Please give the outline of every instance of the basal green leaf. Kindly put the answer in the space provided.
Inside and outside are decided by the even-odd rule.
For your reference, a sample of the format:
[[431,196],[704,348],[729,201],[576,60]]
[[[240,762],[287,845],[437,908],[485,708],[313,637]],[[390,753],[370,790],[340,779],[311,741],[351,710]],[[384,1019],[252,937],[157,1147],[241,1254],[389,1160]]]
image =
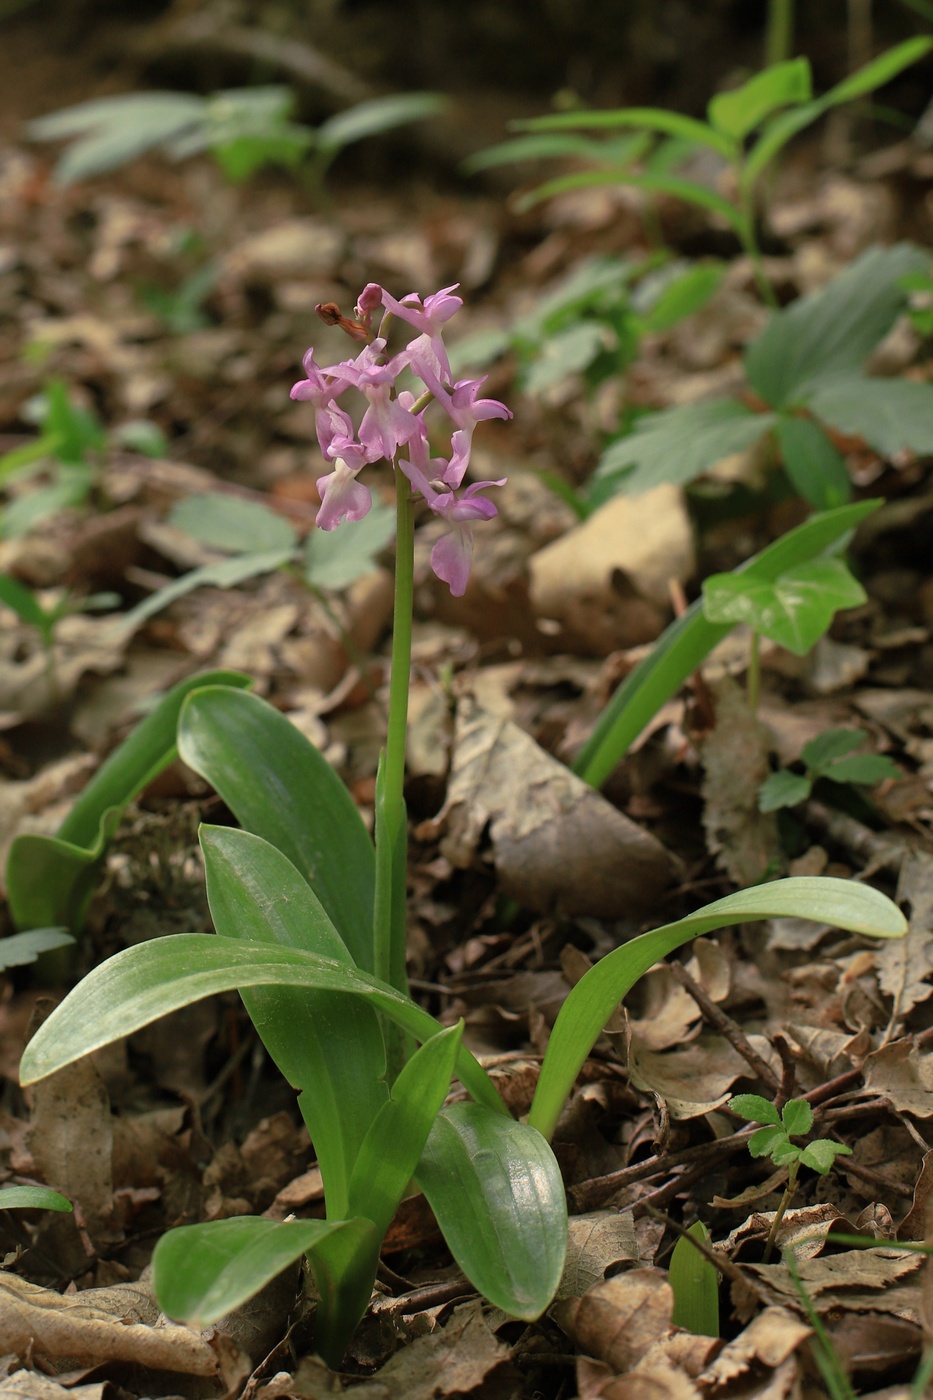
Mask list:
[[[281,986],[241,988],[241,997],[267,1050],[288,1083],[300,1093],[299,1105],[314,1143],[323,1179],[329,1219],[362,1213],[349,1208],[350,1181],[360,1148],[387,1099],[385,1046],[376,1010],[361,998],[325,990]],[[282,852],[259,837],[237,829],[202,826],[200,836],[205,862],[208,897],[214,925],[219,935],[306,950],[355,969],[345,944],[306,880]]]
[[[302,949],[202,934],[177,934],[129,947],[92,970],[50,1015],[26,1046],[20,1069],[21,1083],[33,1082],[174,1010],[217,992],[254,987],[286,986],[352,994],[364,998],[420,1042],[442,1030],[437,1021],[406,997],[362,971]],[[466,1089],[478,1100],[502,1115],[506,1112],[497,1091],[474,1057],[461,1045],[455,1071]]]
[[82,792],[54,838],[29,833],[16,838],[11,846],[5,875],[13,920],[20,929],[62,925],[76,932],[80,931],[89,901],[96,886],[101,860],[125,806],[176,757],[176,729],[179,713],[187,696],[201,685],[241,687],[251,684],[248,677],[232,671],[213,671],[187,678],[173,687],[108,758]]
[[315,530],[308,537],[305,548],[305,577],[313,587],[335,591],[345,588],[377,567],[377,557],[394,538],[396,525],[395,510],[375,501],[366,516],[348,527],[329,531]]
[[[731,624],[712,624],[705,616],[700,598],[667,628],[646,659],[634,669],[614,694],[573,764],[573,771],[595,786],[600,786],[663,703],[668,700],[730,629]],[[811,517],[740,567],[739,573],[773,580],[795,565],[818,556],[835,545],[864,518],[879,507],[879,501],[866,501]]]
[[566,1203],[560,1169],[546,1140],[532,1128],[492,1112],[479,1104],[457,1103],[442,1111],[434,1124],[417,1171],[417,1179],[434,1212],[452,1254],[461,1269],[490,1302],[512,1315],[529,1321],[539,1316],[552,1300],[562,1275],[567,1239]]
[[809,61],[803,57],[775,64],[754,76],[737,89],[715,95],[708,104],[707,115],[711,126],[733,140],[741,142],[768,117],[781,108],[809,101],[813,95]]
[[282,851],[307,880],[343,938],[356,965],[371,971],[375,855],[372,842],[352,798],[328,762],[283,714],[259,698],[218,687],[203,690],[183,709],[178,728],[179,752],[184,761],[214,787],[241,824]]
[[551,1034],[528,1122],[550,1138],[560,1111],[593,1044],[621,1000],[649,967],[689,940],[727,925],[773,917],[800,917],[877,937],[901,937],[906,930],[906,920],[891,900],[868,886],[826,877],[798,877],[768,883],[725,897],[688,917],[645,934],[625,944],[588,970],[572,989],[559,1014]]
[[719,1337],[719,1275],[715,1266],[690,1243],[692,1238],[708,1245],[709,1234],[702,1221],[696,1221],[687,1232],[688,1238],[682,1236],[674,1246],[669,1269],[669,1282],[674,1295],[672,1322],[695,1335]]
[[640,420],[635,432],[611,444],[604,453],[597,468],[596,479],[615,483],[627,494],[639,494],[662,483],[685,484],[695,479],[725,457],[744,450],[764,435],[774,422],[773,415],[755,413],[735,400],[721,399],[667,409]]
[[462,1035],[462,1021],[426,1041],[405,1065],[392,1086],[390,1097],[374,1120],[358,1154],[350,1185],[348,1213],[365,1217],[374,1223],[381,1237],[386,1231],[415,1172],[429,1134],[447,1095]]
[[866,597],[864,590],[841,560],[823,557],[789,570],[774,582],[733,573],[712,575],[703,582],[704,611],[711,622],[742,623],[797,655],[805,655],[828,629],[837,611],[862,604]]
[[296,531],[287,519],[263,504],[216,491],[200,493],[186,497],[176,503],[169,515],[167,522],[211,548],[238,554],[291,549],[296,545]]
[[365,101],[337,114],[321,124],[316,131],[317,145],[322,149],[338,150],[353,142],[391,130],[401,125],[435,116],[446,107],[446,100],[442,94],[429,92],[412,92],[389,95]]
[[206,564],[190,571],[161,588],[138,604],[121,618],[121,626],[128,632],[135,630],[145,621],[182,597],[201,587],[233,588],[250,579],[275,571],[294,558],[295,551],[293,547],[252,552]]
[[813,1111],[811,1105],[804,1099],[791,1099],[782,1108],[781,1119],[783,1126],[789,1136],[805,1135],[811,1131],[813,1124]]
[[0,1189],[0,1210],[11,1209],[48,1209],[64,1212],[73,1211],[72,1203],[66,1198],[50,1188],[35,1186],[9,1186]]
[[741,1094],[733,1097],[728,1104],[729,1109],[747,1121],[757,1122],[765,1124],[781,1125],[781,1117],[775,1105],[763,1096],[751,1094]]
[[870,378],[856,373],[819,381],[808,398],[808,407],[814,415],[841,433],[861,438],[879,452],[889,457],[906,450],[923,455],[933,454],[933,388],[930,384],[900,379]]
[[681,138],[689,142],[711,147],[727,160],[731,159],[734,149],[733,143],[721,133],[699,120],[667,109],[640,107],[596,112],[588,111],[556,114],[512,123],[513,129],[528,131],[607,130],[629,127]]
[[773,408],[804,400],[817,380],[838,372],[856,370],[891,328],[898,314],[905,308],[908,295],[900,285],[900,279],[927,266],[929,256],[905,242],[889,248],[871,248],[825,286],[773,314],[765,330],[746,350],[745,368],[751,386]]
[[820,509],[831,509],[851,500],[852,486],[844,459],[819,426],[810,419],[778,414],[775,425],[775,432],[786,475],[799,495],[810,504]]

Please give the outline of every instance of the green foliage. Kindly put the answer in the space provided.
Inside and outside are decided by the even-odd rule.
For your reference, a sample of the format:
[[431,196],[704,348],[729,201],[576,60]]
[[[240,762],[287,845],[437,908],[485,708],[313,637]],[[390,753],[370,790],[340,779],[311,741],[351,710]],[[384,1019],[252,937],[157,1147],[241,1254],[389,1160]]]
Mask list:
[[735,572],[711,575],[703,582],[703,607],[708,620],[714,623],[746,624],[751,630],[800,656],[805,655],[828,629],[837,611],[861,605],[867,599],[864,590],[841,559],[824,557],[805,562],[786,570],[774,581]]
[[816,782],[823,779],[842,785],[873,786],[888,779],[898,779],[902,774],[891,759],[881,755],[856,753],[869,736],[861,729],[835,728],[825,731],[803,746],[800,757],[806,772],[800,775],[784,768],[772,774],[759,789],[759,809],[764,812],[795,806],[809,797]]
[[33,141],[72,141],[56,165],[54,179],[64,186],[112,171],[143,154],[154,151],[174,161],[209,152],[230,182],[241,183],[269,164],[294,169],[305,166],[310,179],[318,184],[334,158],[349,144],[437,114],[443,104],[439,95],[428,93],[401,94],[364,102],[327,120],[316,129],[293,121],[294,95],[286,86],[270,86],[224,91],[207,96],[167,92],[128,94],[98,99],[70,107],[30,122],[26,132]]
[[152,456],[165,455],[166,441],[154,424],[136,421],[122,425],[107,434],[94,413],[74,403],[63,380],[53,379],[27,405],[23,415],[39,426],[39,435],[34,441],[0,456],[0,487],[26,482],[42,474],[46,482],[19,496],[0,514],[0,537],[13,538],[23,535],[62,508],[84,504],[93,489],[101,456],[108,446],[125,446]]
[[[602,784],[660,707],[665,704],[733,626],[733,622],[712,622],[706,613],[703,599],[698,599],[666,629],[647,657],[631,672],[607,704],[586,744],[582,747],[573,764],[573,771],[595,787]],[[791,571],[843,547],[847,536],[861,520],[880,507],[880,501],[866,501],[815,515],[739,567],[733,577],[774,584]]]
[[670,1263],[669,1280],[674,1296],[672,1323],[696,1335],[719,1337],[719,1275],[717,1269],[691,1242],[695,1239],[704,1244],[709,1244],[709,1233],[701,1221],[696,1221],[675,1244]]
[[8,1186],[0,1189],[0,1210],[11,1209],[49,1209],[61,1212],[71,1212],[73,1208],[71,1202],[57,1192],[49,1188],[36,1186]]
[[858,435],[883,455],[907,448],[918,453],[933,452],[933,387],[926,384],[868,378],[858,370],[907,305],[904,277],[929,265],[926,254],[903,243],[889,249],[870,249],[825,287],[772,314],[765,329],[745,350],[745,367],[750,387],[766,407],[757,413],[736,399],[726,398],[667,409],[640,420],[634,433],[609,444],[597,468],[593,484],[603,498],[619,490],[636,494],[663,482],[687,484],[728,454],[743,451],[768,435],[794,487],[809,503],[823,510],[844,503],[851,489],[842,459],[830,438],[832,431]]
[[728,1104],[732,1111],[746,1120],[766,1124],[749,1138],[748,1149],[752,1157],[770,1156],[775,1165],[793,1167],[795,1176],[798,1165],[808,1166],[822,1175],[828,1174],[836,1157],[842,1155],[851,1155],[852,1149],[846,1145],[827,1139],[816,1139],[803,1148],[791,1142],[792,1137],[805,1135],[811,1131],[813,1123],[813,1110],[805,1099],[792,1099],[785,1104],[780,1114],[772,1103],[758,1095],[745,1094],[734,1097]]

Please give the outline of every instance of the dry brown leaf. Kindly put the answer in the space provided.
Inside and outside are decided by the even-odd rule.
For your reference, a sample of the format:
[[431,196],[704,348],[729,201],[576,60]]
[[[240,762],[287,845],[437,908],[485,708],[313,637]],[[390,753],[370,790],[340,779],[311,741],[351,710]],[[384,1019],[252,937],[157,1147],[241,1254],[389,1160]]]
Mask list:
[[880,1048],[866,1058],[864,1069],[865,1085],[872,1092],[887,1097],[898,1111],[913,1113],[922,1118],[933,1118],[933,1056],[927,1051],[921,1051],[911,1037],[905,1037]]
[[564,1270],[556,1297],[560,1299],[581,1297],[590,1287],[604,1279],[607,1269],[622,1261],[638,1261],[639,1254],[632,1213],[604,1210],[570,1217],[568,1233],[568,1246]]
[[98,1239],[109,1223],[112,1212],[112,1155],[113,1137],[109,1098],[102,1079],[90,1057],[85,1057],[37,1083],[31,1090],[31,1120],[28,1135],[29,1147],[40,1178],[75,1204],[92,1239]]
[[[640,1047],[658,1051],[684,1044],[696,1030],[703,1015],[693,997],[676,979],[669,966],[662,963],[653,968],[640,979],[637,990],[637,1015],[629,1014],[629,1026]],[[728,961],[718,944],[708,939],[696,939],[693,945],[692,956],[686,966],[687,971],[714,1002],[724,1001],[728,993],[731,979]]]
[[[186,1327],[170,1324],[158,1328],[133,1322],[123,1323],[121,1314],[99,1307],[100,1295],[106,1293],[112,1302],[117,1290],[89,1290],[81,1294],[62,1296],[7,1273],[0,1273],[0,1352],[42,1357],[60,1363],[65,1357],[76,1364],[91,1364],[106,1360],[126,1361],[160,1370],[172,1370],[194,1375],[215,1376],[221,1368],[216,1348]],[[128,1294],[127,1307],[133,1306]]]
[[617,1372],[629,1371],[656,1341],[670,1333],[672,1327],[673,1293],[665,1273],[657,1269],[644,1268],[617,1275],[594,1286],[581,1298],[556,1304],[553,1309],[555,1319],[583,1351],[605,1362]]
[[453,865],[466,869],[475,863],[488,828],[492,859],[503,895],[534,911],[610,918],[636,917],[647,911],[676,877],[680,864],[661,844],[545,752],[515,724],[488,715],[473,702],[465,699],[458,706],[451,776],[446,803],[431,830],[446,830],[441,849]]
[[580,1400],[700,1400],[701,1392],[687,1375],[661,1360],[652,1365],[642,1363],[624,1375],[618,1375],[607,1365],[581,1356],[577,1366],[577,1379]]
[[0,1382],[0,1400],[106,1400],[113,1390],[109,1381],[66,1387],[34,1371],[20,1370]]
[[[876,1248],[848,1250],[841,1253],[807,1258],[798,1254],[798,1273],[811,1301],[820,1313],[839,1308],[889,1313],[916,1324],[919,1320],[920,1290],[914,1276],[925,1262],[922,1255],[885,1245]],[[778,1298],[792,1306],[799,1306],[799,1294],[787,1268],[782,1264],[758,1265],[745,1265]]]
[[[629,1052],[629,1071],[632,1083],[639,1089],[659,1095],[666,1103],[672,1118],[687,1119],[703,1115],[722,1105],[729,1098],[731,1087],[737,1079],[749,1072],[746,1060],[721,1036],[708,1032],[680,1051],[656,1052],[641,1046],[633,1034]],[[757,1052],[768,1059],[774,1054],[765,1037],[751,1035],[750,1040]]]
[[910,910],[908,933],[904,938],[886,941],[874,950],[880,988],[893,1000],[891,1026],[903,1020],[916,1005],[933,994],[933,917],[933,857],[920,849],[911,852],[902,866],[896,898]]
[[768,757],[771,736],[750,709],[744,692],[726,676],[714,685],[716,724],[700,745],[704,771],[702,790],[705,803],[703,821],[709,851],[735,882],[744,887],[757,883],[780,853],[775,814],[759,812],[757,791],[771,772]]
[[416,1340],[392,1357],[380,1370],[377,1378],[356,1388],[355,1393],[377,1400],[436,1400],[444,1396],[466,1396],[475,1393],[484,1400],[506,1400],[514,1394],[517,1374],[510,1360],[510,1348],[495,1337],[484,1321],[484,1304],[477,1299],[455,1308],[450,1321],[444,1328]]
[[[705,1393],[729,1395],[730,1391],[762,1400],[782,1400],[793,1393],[792,1384],[797,1371],[792,1358],[812,1330],[789,1308],[772,1306],[766,1308],[750,1322],[740,1335],[728,1343],[716,1359],[699,1378]],[[764,1385],[781,1376],[776,1389],[748,1388],[756,1372],[765,1372]],[[782,1375],[785,1365],[789,1371]]]

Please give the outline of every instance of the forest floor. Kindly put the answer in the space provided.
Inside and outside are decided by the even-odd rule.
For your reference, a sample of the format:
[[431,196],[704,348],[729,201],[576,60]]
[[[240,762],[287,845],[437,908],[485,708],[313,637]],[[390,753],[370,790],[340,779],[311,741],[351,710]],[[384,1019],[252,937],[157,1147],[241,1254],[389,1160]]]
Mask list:
[[[38,1007],[53,994],[19,968],[0,983],[0,1185],[47,1183],[76,1203],[73,1216],[0,1212],[0,1395],[314,1397],[350,1389],[375,1397],[785,1397],[828,1394],[812,1352],[813,1326],[784,1262],[762,1262],[786,1173],[748,1155],[745,1127],[725,1106],[735,1092],[808,1098],[820,1132],[851,1148],[826,1175],[804,1172],[779,1242],[807,1239],[798,1257],[805,1290],[858,1394],[903,1398],[931,1337],[929,1266],[898,1243],[929,1238],[933,1097],[929,1047],[933,985],[933,566],[929,461],[904,451],[888,459],[855,438],[839,442],[858,498],[885,500],[855,536],[849,555],[868,594],[803,658],[765,643],[757,719],[743,700],[748,640],[734,634],[650,723],[598,795],[579,788],[580,822],[547,817],[548,796],[615,689],[710,573],[733,568],[807,515],[753,450],[719,464],[701,487],[618,497],[584,521],[575,508],[618,415],[742,389],[742,350],[767,321],[748,261],[699,216],[664,201],[656,211],[667,247],[679,257],[724,257],[724,278],[705,308],[670,330],[642,337],[630,366],[590,393],[580,373],[542,374],[539,392],[514,349],[481,369],[515,416],[477,429],[475,476],[504,478],[497,520],[478,530],[471,585],[457,600],[429,571],[430,522],[419,535],[407,794],[411,823],[408,969],[419,998],[446,1024],[457,1020],[517,1114],[526,1111],[555,1014],[586,966],[625,939],[771,874],[826,874],[875,883],[911,914],[907,941],[880,946],[813,923],[779,920],[707,937],[642,980],[592,1055],[554,1139],[572,1210],[571,1265],[555,1307],[536,1324],[520,1324],[484,1306],[451,1261],[421,1197],[406,1200],[386,1239],[379,1290],[338,1375],[319,1362],[291,1289],[269,1294],[212,1341],[215,1373],[203,1375],[203,1352],[125,1344],[126,1320],[151,1325],[158,1313],[142,1275],[159,1235],[181,1221],[322,1214],[321,1176],[298,1112],[233,993],[191,1006],[23,1094],[16,1069]],[[190,571],[223,561],[192,523],[227,502],[262,504],[312,542],[322,462],[309,407],[288,398],[309,344],[323,364],[351,353],[314,306],[334,301],[348,314],[366,282],[423,295],[457,283],[465,303],[448,340],[510,329],[592,259],[643,259],[652,222],[634,191],[611,187],[565,194],[526,213],[480,182],[399,172],[399,150],[336,174],[325,203],[275,173],[232,188],[211,162],[145,160],[65,190],[52,181],[53,155],[22,138],[7,99],[0,150],[0,454],[36,440],[30,405],[53,384],[89,430],[81,460],[7,480],[0,568],[49,603],[110,593],[98,609],[68,611],[56,627],[51,660],[34,628],[0,604],[0,851],[22,832],[54,832],[81,787],[158,694],[201,669],[239,669],[327,755],[370,822],[384,724],[392,598],[392,548],[380,550],[344,589],[312,589],[298,567],[146,601]],[[767,267],[784,303],[817,288],[874,244],[932,243],[928,156],[905,141],[864,154],[814,142],[792,155],[771,195]],[[210,929],[196,826],[233,820],[197,775],[176,763],[124,813],[88,914],[75,974],[120,948],[173,932]],[[826,729],[863,730],[862,750],[889,757],[899,773],[870,790],[823,784],[785,819],[758,811],[758,783]],[[723,1269],[721,1339],[673,1327],[665,1278],[680,1225],[705,1223]],[[904,316],[878,350],[873,372],[930,381],[929,344]],[[650,894],[625,875],[625,849],[595,839],[611,810],[655,837]],[[883,1246],[869,1253],[826,1240],[829,1232],[871,1235]],[[516,853],[529,811],[542,844]]]

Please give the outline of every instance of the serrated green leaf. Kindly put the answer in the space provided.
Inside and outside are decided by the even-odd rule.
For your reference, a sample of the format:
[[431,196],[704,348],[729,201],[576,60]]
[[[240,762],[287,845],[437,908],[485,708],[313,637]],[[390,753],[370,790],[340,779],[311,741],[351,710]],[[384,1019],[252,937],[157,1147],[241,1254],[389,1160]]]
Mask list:
[[459,1267],[491,1303],[513,1316],[531,1321],[539,1316],[550,1303],[561,1279],[567,1244],[567,1217],[564,1190],[559,1167],[547,1142],[535,1129],[490,1111],[480,1104],[456,1103],[441,1112],[435,1122],[418,1167],[417,1179],[435,1214],[446,1241]]
[[791,1099],[783,1107],[781,1117],[784,1128],[789,1136],[798,1136],[807,1134],[811,1131],[813,1123],[813,1111],[811,1105],[805,1099]]
[[672,1253],[669,1271],[669,1282],[675,1298],[671,1322],[695,1335],[719,1337],[719,1274],[714,1265],[690,1243],[693,1238],[707,1245],[710,1237],[702,1221],[696,1221],[687,1232],[687,1237],[679,1238]]
[[744,450],[765,434],[775,421],[772,414],[757,414],[734,399],[719,400],[670,408],[640,420],[635,432],[611,444],[603,454],[596,471],[596,480],[615,482],[625,494],[639,494],[662,483],[685,484],[695,479],[725,457]]
[[394,509],[375,501],[364,519],[329,531],[315,530],[308,537],[305,548],[305,577],[312,586],[328,590],[341,590],[376,569],[378,556],[395,537],[396,518]]
[[781,1116],[774,1104],[763,1096],[751,1094],[741,1094],[733,1097],[728,1104],[729,1109],[747,1121],[781,1126]]
[[736,90],[718,94],[710,100],[707,110],[708,120],[713,127],[733,140],[742,141],[768,117],[781,108],[809,101],[813,95],[809,61],[803,57],[775,64],[755,75]]
[[853,882],[825,877],[796,877],[761,885],[714,902],[686,918],[643,934],[611,953],[586,972],[569,994],[552,1029],[528,1121],[547,1137],[552,1134],[561,1109],[590,1050],[614,1010],[643,973],[677,947],[698,936],[732,924],[770,917],[801,917],[880,937],[901,937],[906,930],[906,921],[897,906],[877,891]]
[[781,407],[807,398],[814,383],[833,374],[857,369],[889,330],[908,299],[899,279],[928,266],[928,255],[905,242],[890,248],[871,248],[825,286],[773,314],[765,330],[746,350],[745,366],[750,385],[771,407]]
[[759,788],[758,799],[758,810],[765,813],[796,805],[808,798],[812,789],[812,781],[809,777],[795,774],[787,769],[780,769],[768,777]]
[[844,459],[817,423],[811,420],[780,414],[776,419],[775,432],[786,475],[797,492],[802,498],[819,509],[830,509],[846,503],[851,499],[852,487]]
[[772,1155],[779,1146],[786,1141],[786,1134],[781,1127],[770,1125],[757,1130],[748,1140],[748,1151],[753,1158],[757,1158],[767,1155]]
[[870,378],[856,373],[820,380],[808,396],[808,407],[814,415],[841,433],[861,438],[880,453],[890,457],[905,450],[924,455],[933,454],[933,385],[901,379]]
[[0,1189],[0,1210],[11,1209],[49,1209],[62,1212],[71,1212],[73,1208],[72,1203],[59,1193],[47,1187],[31,1186],[7,1186]]
[[209,547],[231,553],[245,554],[263,551],[289,550],[295,546],[297,539],[296,532],[287,519],[261,503],[242,499],[223,492],[205,492],[186,497],[175,504],[169,514],[168,523]]
[[828,629],[837,611],[860,605],[866,598],[864,590],[841,560],[824,558],[790,569],[774,583],[733,573],[709,576],[703,583],[703,602],[707,618],[712,622],[744,623],[757,632],[798,655],[805,655]]
[[846,1145],[827,1139],[817,1139],[809,1144],[801,1151],[800,1158],[801,1164],[809,1167],[824,1175],[830,1170],[837,1156],[846,1155],[851,1155],[852,1149]]
[[788,1141],[787,1137],[783,1135],[781,1141],[776,1141],[770,1150],[771,1160],[778,1166],[787,1166],[799,1160],[803,1150]]
[[221,687],[202,687],[183,708],[178,725],[178,750],[184,762],[213,786],[244,828],[267,841],[286,856],[307,881],[343,939],[356,966],[372,970],[372,937],[375,858],[372,841],[353,799],[328,762],[282,713],[258,697]]

